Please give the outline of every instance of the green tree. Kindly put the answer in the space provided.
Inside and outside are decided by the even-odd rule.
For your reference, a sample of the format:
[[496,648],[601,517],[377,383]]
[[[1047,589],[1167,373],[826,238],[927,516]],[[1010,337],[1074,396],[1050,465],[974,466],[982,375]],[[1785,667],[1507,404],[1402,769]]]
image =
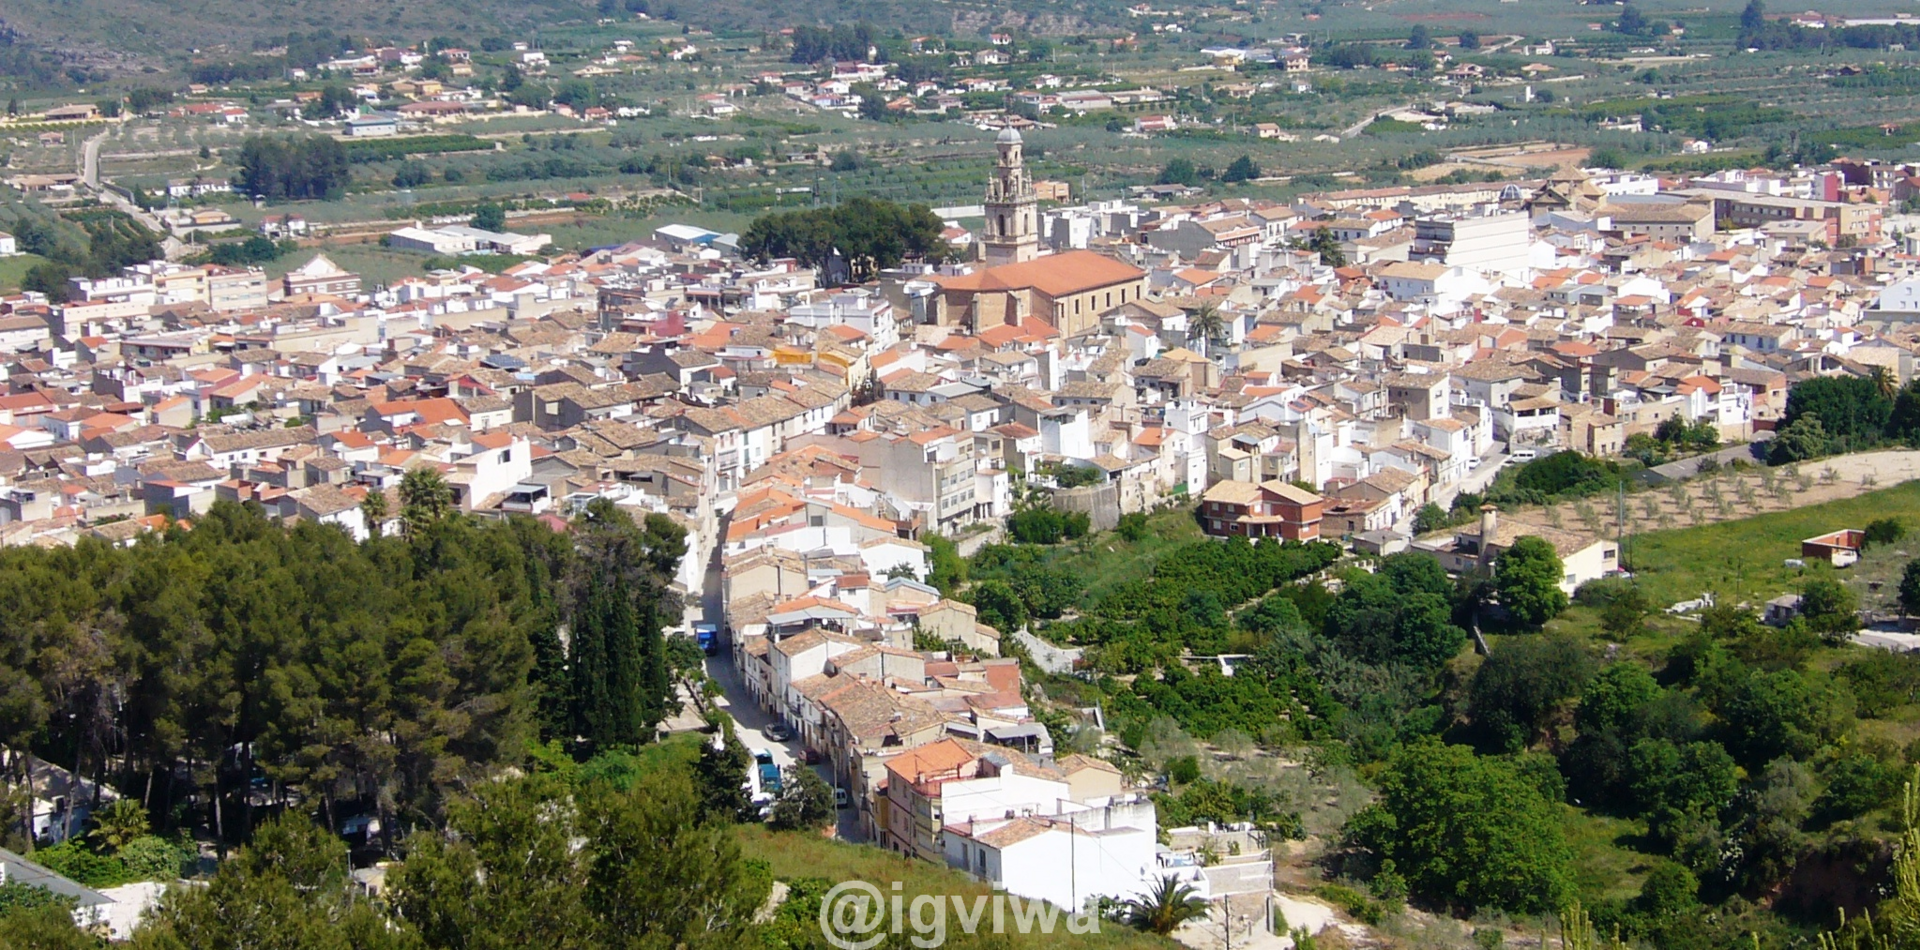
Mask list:
[[434,947],[540,946],[567,949],[612,946],[715,948],[740,945],[753,912],[766,893],[766,884],[748,871],[728,827],[701,819],[701,806],[690,782],[676,770],[653,770],[634,775],[631,782],[591,780],[575,791],[549,775],[503,780],[476,788],[473,798],[450,808],[448,833],[422,832],[410,840],[406,861],[389,878],[394,907]]
[[401,516],[409,531],[416,531],[441,520],[453,512],[453,497],[451,488],[438,470],[429,466],[419,466],[409,469],[403,476],[398,489],[402,507]]
[[1193,186],[1198,185],[1200,178],[1197,168],[1189,158],[1177,157],[1165,163],[1156,179],[1156,183],[1164,185],[1174,185]]
[[1699,906],[1699,881],[1693,873],[1683,866],[1671,861],[1660,861],[1650,872],[1639,893],[1632,903],[1632,909],[1643,916],[1657,920],[1680,918]]
[[1850,376],[1820,376],[1801,381],[1789,391],[1788,404],[1781,421],[1782,432],[1803,416],[1817,415],[1828,435],[1843,451],[1873,447],[1885,439],[1894,399],[1871,378]]
[[1864,530],[1864,538],[1865,546],[1880,546],[1896,544],[1906,535],[1906,530],[1901,520],[1895,516],[1870,520]]
[[1230,163],[1222,176],[1222,181],[1229,183],[1234,183],[1250,181],[1261,177],[1261,170],[1248,155],[1243,154]]
[[1916,379],[1901,387],[1894,399],[1887,423],[1887,434],[1889,438],[1912,444],[1920,440],[1920,379]]
[[1518,537],[1510,547],[1499,555],[1495,565],[1494,588],[1502,606],[1519,622],[1532,626],[1540,626],[1563,612],[1568,605],[1568,597],[1560,588],[1565,566],[1550,543],[1536,535]]
[[1762,0],[1749,0],[1741,14],[1740,25],[1743,34],[1751,34],[1764,28],[1766,24],[1765,15],[1765,6]]
[[1461,49],[1467,51],[1479,50],[1482,45],[1481,39],[1478,33],[1473,31],[1462,31],[1458,36],[1458,44]]
[[1379,799],[1348,822],[1346,837],[1352,845],[1370,850],[1380,861],[1392,860],[1414,896],[1467,912],[1482,908],[1528,913],[1564,906],[1573,893],[1572,857],[1562,835],[1560,817],[1554,805],[1507,760],[1476,756],[1470,749],[1426,739],[1401,747],[1389,760],[1379,782]]
[[854,281],[866,280],[879,270],[893,267],[910,258],[935,262],[945,260],[952,250],[941,236],[945,224],[923,204],[907,205],[861,196],[832,207],[773,213],[754,220],[742,234],[740,245],[743,254],[760,262],[779,257],[793,257],[806,266],[819,266],[828,261],[835,250],[842,254]]
[[1149,887],[1141,897],[1127,900],[1123,903],[1125,918],[1129,924],[1143,931],[1166,937],[1185,922],[1205,917],[1208,913],[1208,904],[1193,887],[1182,882],[1172,875],[1165,875]]
[[70,295],[69,281],[74,275],[72,266],[56,261],[43,261],[29,268],[22,280],[21,289],[30,292],[42,293],[53,303],[66,303]]
[[926,581],[941,592],[943,596],[952,596],[967,579],[967,565],[965,559],[959,556],[957,547],[953,541],[941,535],[928,535],[923,539],[929,548],[929,575]]
[[822,827],[834,818],[836,811],[832,790],[811,767],[801,764],[788,767],[778,797],[772,807],[769,822],[775,830],[810,830]]
[[976,608],[978,621],[1010,634],[1025,623],[1026,615],[1024,602],[1006,582],[996,579],[978,582],[968,592],[968,599]]
[[1601,612],[1601,625],[1605,631],[1616,638],[1627,639],[1643,631],[1645,619],[1653,611],[1653,605],[1637,584],[1629,583],[1606,603]]
[[1920,559],[1910,560],[1903,571],[1898,590],[1898,599],[1904,614],[1911,615],[1920,614]]
[[1824,578],[1817,578],[1807,582],[1802,589],[1801,614],[1809,630],[1835,640],[1847,638],[1859,631],[1861,624],[1858,612],[1858,599],[1851,589],[1838,581]]
[[[68,902],[61,902],[57,897],[43,902],[31,897],[21,898],[8,896],[34,892],[53,896],[44,888],[18,883],[0,884],[0,946],[22,950],[98,950],[103,944],[91,934],[81,931],[75,924]],[[11,903],[16,908],[10,913],[4,908]]]
[[1833,452],[1833,440],[1818,415],[1808,411],[1777,429],[1775,438],[1768,443],[1767,453],[1769,464],[1783,465],[1815,458]]
[[1798,671],[1782,670],[1769,673],[1749,672],[1726,690],[1727,694],[1715,710],[1720,719],[1721,742],[1740,764],[1753,771],[1781,757],[1806,758],[1818,748],[1822,703]]
[[370,903],[353,899],[345,843],[301,817],[288,815],[262,825],[251,844],[232,859],[222,863],[209,885],[202,888],[175,887],[143,921],[132,944],[139,950],[224,950],[268,946],[309,950],[410,948],[418,945],[407,923],[383,917]]
[[1416,24],[1411,31],[1407,45],[1408,50],[1426,50],[1431,48],[1432,44],[1431,32],[1425,24]]
[[1813,803],[1812,819],[1822,825],[1855,818],[1891,803],[1896,797],[1900,787],[1901,769],[1872,755],[1860,753],[1841,758],[1828,768],[1825,787]]
[[663,632],[664,623],[679,605],[667,587],[686,551],[685,532],[663,516],[649,515],[643,524],[636,524],[628,510],[598,498],[575,521],[578,545],[571,630],[570,670],[574,733],[588,740],[595,749],[643,744],[652,738],[654,727],[669,714],[672,685]]
[[739,739],[732,718],[722,713],[715,713],[716,731],[710,739],[702,742],[701,754],[694,767],[693,774],[703,813],[708,819],[729,823],[749,821],[754,817],[754,806],[747,792],[747,772],[752,764],[751,756]]
[[378,536],[388,515],[388,498],[385,491],[376,488],[368,490],[366,498],[362,500],[361,508],[370,532]]
[[1738,788],[1736,764],[1721,745],[1710,741],[1679,744],[1664,738],[1643,738],[1629,749],[1627,770],[1630,777],[1630,793],[1640,814],[1648,820],[1650,832],[1657,838],[1668,839],[1689,820],[1717,823],[1720,812],[1731,803]]
[[1518,751],[1529,746],[1579,693],[1593,674],[1593,661],[1575,641],[1566,637],[1520,637],[1506,640],[1481,665],[1468,685],[1469,708],[1474,724],[1497,751]]
[[[1451,605],[1445,595],[1420,587],[1422,572],[1415,570],[1402,571],[1383,569],[1379,575],[1351,571],[1343,579],[1343,588],[1325,614],[1325,634],[1351,657],[1368,663],[1383,664],[1396,660],[1424,670],[1432,670],[1454,657],[1466,643],[1467,633],[1452,621]],[[1407,552],[1409,558],[1435,559],[1423,553]],[[1396,579],[1415,585],[1404,589],[1396,586]]]
[[235,161],[239,174],[236,185],[248,193],[276,200],[337,199],[344,193],[351,180],[350,162],[344,146],[337,140],[324,136],[252,136],[243,141]]
[[490,231],[503,231],[506,226],[506,216],[504,208],[497,204],[491,203],[485,203],[476,208],[470,222],[471,226],[478,229]]
[[1347,260],[1344,249],[1329,228],[1321,227],[1316,229],[1306,247],[1320,256],[1321,262],[1327,266],[1336,268],[1346,266]]
[[1624,35],[1637,36],[1647,34],[1652,27],[1638,8],[1630,1],[1623,6],[1619,17],[1616,23],[1616,30]]
[[1244,629],[1270,637],[1277,636],[1284,632],[1306,630],[1307,626],[1294,602],[1279,594],[1267,596],[1252,608],[1239,615],[1238,620]]

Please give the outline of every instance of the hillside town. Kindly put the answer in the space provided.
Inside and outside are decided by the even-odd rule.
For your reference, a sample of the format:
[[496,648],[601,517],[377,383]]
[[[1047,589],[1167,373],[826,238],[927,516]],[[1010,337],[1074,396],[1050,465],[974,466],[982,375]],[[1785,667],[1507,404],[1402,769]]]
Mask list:
[[[607,250],[525,261],[497,274],[462,265],[376,286],[319,254],[276,281],[257,268],[148,262],[104,278],[74,277],[64,304],[30,292],[0,300],[8,388],[0,400],[0,541],[7,545],[131,544],[229,501],[253,503],[280,520],[332,523],[356,539],[401,531],[398,484],[411,468],[441,472],[458,509],[484,519],[526,514],[558,527],[595,500],[672,518],[689,538],[674,584],[690,605],[680,629],[709,629],[745,705],[782,727],[850,800],[845,834],[895,852],[968,868],[1015,892],[1071,907],[1176,872],[1203,896],[1267,891],[1265,844],[1250,829],[1172,829],[1176,846],[1162,845],[1153,810],[1107,761],[1065,752],[1028,705],[1010,637],[932,585],[932,541],[975,546],[1036,497],[1109,530],[1126,515],[1186,504],[1213,537],[1337,542],[1360,553],[1432,550],[1450,570],[1469,570],[1522,534],[1547,538],[1566,565],[1565,591],[1620,570],[1613,537],[1483,514],[1465,527],[1416,537],[1415,512],[1485,485],[1503,463],[1568,450],[1609,458],[1670,420],[1710,425],[1719,442],[1765,437],[1797,380],[1835,374],[1913,378],[1920,250],[1893,229],[1898,204],[1920,194],[1920,171],[1873,163],[1672,177],[1565,169],[1545,180],[1328,192],[1290,202],[1157,198],[1041,207],[1017,129],[1002,130],[977,232],[950,226],[961,263],[901,264],[862,284],[835,283],[836,268],[742,257],[737,236],[674,224]],[[391,238],[444,254],[545,245],[534,237],[453,226],[402,229]],[[1196,861],[1203,833],[1247,836],[1230,861]]]

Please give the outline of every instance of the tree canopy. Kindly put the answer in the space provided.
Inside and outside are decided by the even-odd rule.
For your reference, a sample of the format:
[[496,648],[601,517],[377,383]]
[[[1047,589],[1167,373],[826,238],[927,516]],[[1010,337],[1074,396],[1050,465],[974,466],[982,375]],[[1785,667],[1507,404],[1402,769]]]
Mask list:
[[343,195],[351,179],[349,160],[344,147],[335,139],[324,136],[251,136],[243,142],[236,161],[239,171],[238,186],[250,194],[262,195],[269,199],[336,199]]
[[1414,896],[1446,908],[1468,911],[1484,908],[1528,913],[1564,907],[1574,892],[1572,856],[1563,837],[1556,806],[1508,760],[1475,755],[1471,749],[1427,740],[1407,745],[1390,759],[1380,779],[1378,801],[1354,817],[1346,828],[1349,841],[1392,863]]
[[810,267],[823,265],[836,250],[846,260],[852,282],[867,280],[880,270],[895,267],[908,258],[937,261],[946,259],[951,250],[941,236],[946,226],[925,204],[904,205],[860,195],[833,207],[779,212],[756,218],[741,235],[740,246],[743,254],[761,261],[789,256]]
[[1537,536],[1529,535],[1517,538],[1508,549],[1500,553],[1495,565],[1494,588],[1501,604],[1516,621],[1532,626],[1540,626],[1566,610],[1570,600],[1560,586],[1564,575],[1564,565],[1551,543]]

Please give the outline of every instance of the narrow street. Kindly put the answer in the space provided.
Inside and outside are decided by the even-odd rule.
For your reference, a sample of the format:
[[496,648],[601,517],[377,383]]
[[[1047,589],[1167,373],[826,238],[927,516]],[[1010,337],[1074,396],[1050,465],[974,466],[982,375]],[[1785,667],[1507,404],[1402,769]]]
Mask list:
[[[739,738],[751,752],[768,751],[783,771],[801,760],[802,746],[797,738],[783,743],[768,737],[763,730],[777,720],[757,706],[733,665],[731,639],[724,639],[718,653],[707,658],[704,668],[722,692],[714,703],[735,720]],[[720,559],[716,549],[703,577],[699,612],[702,620],[725,630]],[[865,840],[859,828],[858,808],[837,809],[837,836],[843,840],[860,843]],[[829,785],[833,784],[832,775],[826,765],[814,765],[814,771]],[[721,531],[724,537],[724,518]]]
[[[1479,465],[1456,485],[1441,491],[1431,501],[1443,509],[1450,509],[1453,500],[1462,493],[1482,493],[1496,479],[1501,469],[1508,461],[1508,455],[1497,452],[1482,459]],[[1409,535],[1413,535],[1414,510],[1408,510],[1394,529]]]

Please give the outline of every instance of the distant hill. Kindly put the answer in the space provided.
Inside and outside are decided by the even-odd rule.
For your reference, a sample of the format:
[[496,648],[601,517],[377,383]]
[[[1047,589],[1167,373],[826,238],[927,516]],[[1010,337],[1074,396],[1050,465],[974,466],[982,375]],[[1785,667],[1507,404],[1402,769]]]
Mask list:
[[[359,45],[412,42],[440,36],[476,46],[483,37],[509,35],[523,39],[533,27],[590,21],[602,15],[602,0],[17,0],[0,6],[0,88],[23,83],[31,87],[69,87],[179,67],[190,59],[234,60],[283,42],[288,35],[328,31]],[[977,34],[993,29],[1011,29],[1043,35],[1067,35],[1127,20],[1123,0],[1025,0],[1013,5],[972,0],[824,0],[800,5],[774,0],[634,0],[637,8],[721,31],[772,29],[809,22],[825,25],[866,21],[885,31]],[[628,0],[606,0],[608,12],[626,15]]]
[[440,35],[474,43],[484,36],[519,33],[538,24],[588,20],[598,15],[595,0],[20,0],[0,6],[0,81],[25,78],[40,86],[49,82],[69,84],[99,79],[102,71],[114,77],[177,66],[194,57],[229,58],[251,55],[258,47],[278,44],[290,33],[330,32],[353,39],[356,44],[419,40]]

